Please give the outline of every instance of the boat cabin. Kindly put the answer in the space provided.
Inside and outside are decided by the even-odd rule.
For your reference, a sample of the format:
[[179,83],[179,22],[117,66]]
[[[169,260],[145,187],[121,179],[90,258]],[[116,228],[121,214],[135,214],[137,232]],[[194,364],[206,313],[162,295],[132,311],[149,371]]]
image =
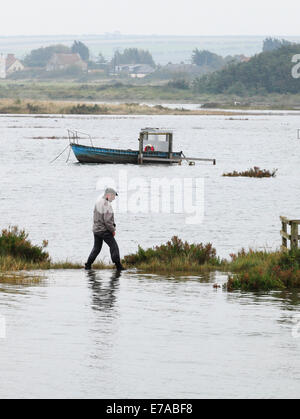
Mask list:
[[145,152],[163,152],[168,153],[170,159],[173,148],[173,132],[169,130],[165,130],[157,128],[145,128],[140,131],[139,142],[139,153],[142,154]]

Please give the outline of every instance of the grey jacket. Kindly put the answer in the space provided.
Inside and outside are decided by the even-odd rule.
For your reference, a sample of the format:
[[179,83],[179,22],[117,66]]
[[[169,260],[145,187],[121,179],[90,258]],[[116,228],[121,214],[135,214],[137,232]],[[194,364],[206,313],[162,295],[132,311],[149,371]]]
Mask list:
[[94,212],[94,216],[93,233],[102,233],[109,230],[112,234],[115,230],[114,213],[110,202],[103,197],[100,197],[97,201],[95,205]]

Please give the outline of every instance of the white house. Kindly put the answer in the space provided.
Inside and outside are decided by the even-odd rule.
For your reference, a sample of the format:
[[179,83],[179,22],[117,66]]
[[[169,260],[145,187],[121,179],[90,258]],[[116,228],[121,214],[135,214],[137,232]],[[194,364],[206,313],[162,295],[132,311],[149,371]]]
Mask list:
[[25,70],[23,64],[13,55],[15,54],[9,54],[5,57],[2,53],[0,56],[0,77],[1,79],[5,79],[7,75],[8,75],[17,71]]
[[23,65],[14,55],[15,54],[8,54],[6,58],[6,74],[10,74],[17,71],[21,71],[24,70],[24,66]]

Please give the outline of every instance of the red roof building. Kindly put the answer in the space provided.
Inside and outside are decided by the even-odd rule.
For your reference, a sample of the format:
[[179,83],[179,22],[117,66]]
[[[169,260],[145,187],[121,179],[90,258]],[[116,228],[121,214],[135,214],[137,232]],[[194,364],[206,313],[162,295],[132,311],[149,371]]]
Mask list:
[[73,53],[66,54],[62,53],[54,53],[51,58],[47,64],[46,69],[48,71],[55,71],[64,70],[68,68],[76,66],[76,67],[80,67],[83,71],[87,70],[87,65],[88,64],[83,61],[78,53],[73,54]]

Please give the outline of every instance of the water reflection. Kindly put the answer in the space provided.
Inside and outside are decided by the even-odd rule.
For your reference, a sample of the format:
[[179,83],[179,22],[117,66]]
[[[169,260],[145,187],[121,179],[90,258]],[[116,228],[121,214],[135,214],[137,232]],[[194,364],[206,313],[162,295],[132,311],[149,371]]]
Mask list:
[[119,287],[119,279],[121,275],[121,272],[115,271],[110,275],[109,282],[106,276],[107,272],[102,271],[98,272],[94,270],[89,270],[87,274],[90,289],[92,290],[92,307],[94,310],[105,311],[110,310],[114,307],[116,300],[116,294]]

